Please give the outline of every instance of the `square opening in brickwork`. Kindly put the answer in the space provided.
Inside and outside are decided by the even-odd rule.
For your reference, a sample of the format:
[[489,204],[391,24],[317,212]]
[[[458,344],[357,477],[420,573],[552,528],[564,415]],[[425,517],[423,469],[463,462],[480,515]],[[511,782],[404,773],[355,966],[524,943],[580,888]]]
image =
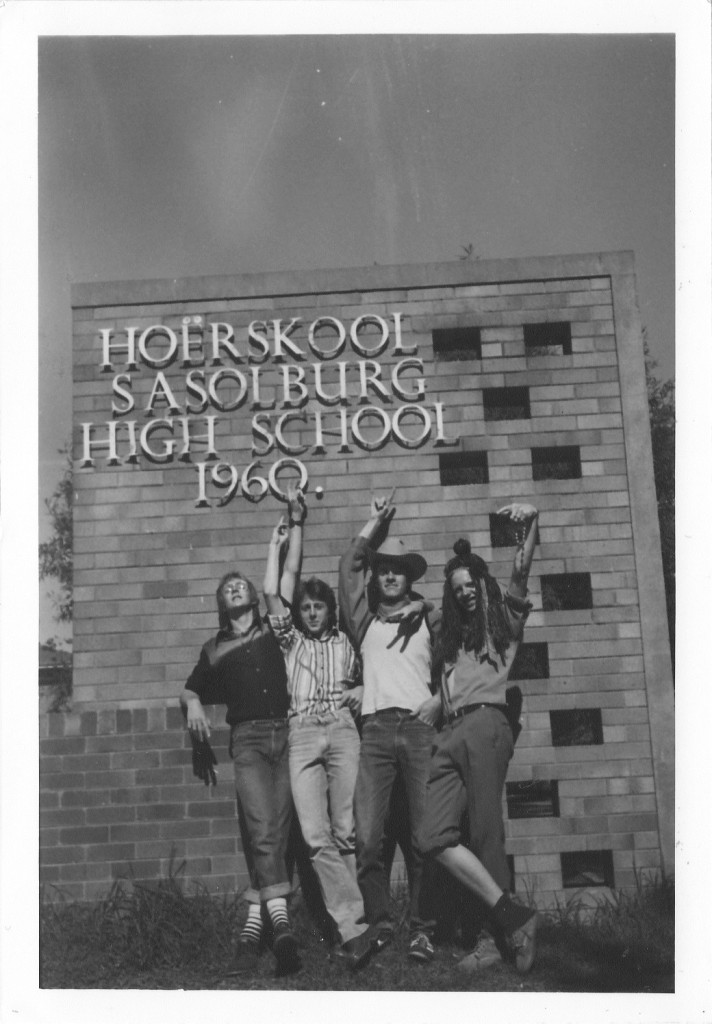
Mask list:
[[[489,522],[491,546],[494,548],[505,547],[515,547],[520,541],[520,537],[524,536],[522,524],[517,524],[513,522],[509,515],[499,515],[496,513],[490,513],[489,518]],[[537,536],[534,543],[538,545],[538,528],[534,527],[537,531]]]
[[534,643],[521,643],[514,660],[508,677],[510,681],[519,681],[527,679],[538,679],[549,678],[549,669],[548,646],[547,642],[538,642]]
[[554,747],[585,745],[599,745],[603,743],[603,734],[601,708],[582,708],[580,709],[571,709],[553,710],[549,712],[551,728],[552,743]]
[[495,421],[521,419],[529,419],[531,415],[530,411],[529,388],[525,387],[483,388],[484,420],[489,421]]
[[532,469],[532,478],[536,481],[555,479],[567,479],[582,478],[580,446],[559,446],[557,447],[539,447],[531,449]]
[[432,330],[433,350],[436,359],[449,360],[464,360],[481,359],[481,332],[479,327],[457,327]]
[[516,892],[516,882],[515,867],[514,856],[509,853],[506,857],[507,865],[509,870],[510,882],[509,892]]
[[507,782],[506,787],[506,796],[509,819],[514,819],[548,817],[559,817],[559,805],[558,780],[532,780],[524,782]]
[[549,323],[524,324],[524,341],[527,354],[534,355],[566,355],[571,354],[571,326],[569,322],[553,322]]
[[590,573],[564,573],[541,576],[542,607],[544,611],[572,610],[592,608],[592,594]]
[[579,888],[595,886],[601,886],[614,887],[614,878],[612,850],[588,850],[586,851],[561,853],[562,884],[564,888]]
[[450,486],[464,484],[485,484],[489,482],[487,451],[458,451],[440,454],[439,459],[440,483],[444,486]]

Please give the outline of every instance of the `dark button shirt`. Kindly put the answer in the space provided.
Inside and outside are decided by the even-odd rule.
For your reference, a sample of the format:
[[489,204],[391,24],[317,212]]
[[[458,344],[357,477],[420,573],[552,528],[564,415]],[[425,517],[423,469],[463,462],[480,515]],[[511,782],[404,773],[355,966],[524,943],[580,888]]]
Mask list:
[[231,632],[222,630],[203,646],[199,659],[186,684],[187,688],[197,694],[203,704],[225,703],[227,707],[226,722],[231,725],[254,719],[286,718],[289,705],[286,672],[282,653],[274,637],[264,624],[260,623],[247,637],[237,637]]

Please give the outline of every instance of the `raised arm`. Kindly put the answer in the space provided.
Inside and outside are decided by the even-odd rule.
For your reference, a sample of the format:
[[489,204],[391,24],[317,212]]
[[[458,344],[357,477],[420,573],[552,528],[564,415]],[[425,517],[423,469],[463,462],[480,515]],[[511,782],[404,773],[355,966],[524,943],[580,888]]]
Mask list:
[[301,569],[303,545],[303,527],[306,514],[306,503],[302,491],[290,484],[287,491],[289,507],[289,544],[280,585],[280,592],[284,600],[291,605]]
[[372,540],[380,528],[389,522],[395,514],[396,509],[393,503],[393,499],[395,492],[395,486],[387,496],[373,496],[371,500],[370,518],[360,531],[358,536],[362,537],[368,541]]
[[274,529],[269,543],[263,590],[269,615],[282,616],[287,612],[280,593],[280,563],[282,549],[289,539],[288,527],[283,515]]
[[339,602],[342,627],[348,635],[354,645],[358,648],[367,625],[370,620],[366,591],[365,578],[368,565],[367,550],[369,543],[376,535],[381,527],[385,526],[395,514],[395,507],[393,503],[394,488],[389,496],[372,498],[369,519],[342,556],[339,565]]
[[510,594],[514,597],[524,598],[527,593],[527,583],[537,537],[538,511],[533,505],[522,503],[513,503],[498,510],[497,515],[508,515],[517,528],[519,536],[518,543],[514,558],[511,577],[508,589]]

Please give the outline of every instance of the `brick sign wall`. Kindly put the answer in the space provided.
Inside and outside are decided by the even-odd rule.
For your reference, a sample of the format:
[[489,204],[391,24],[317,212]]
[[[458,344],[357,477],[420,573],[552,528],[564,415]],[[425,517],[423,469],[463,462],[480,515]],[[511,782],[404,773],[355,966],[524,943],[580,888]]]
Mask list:
[[223,571],[237,566],[260,586],[270,531],[284,507],[279,497],[290,477],[306,482],[309,507],[303,571],[335,583],[339,555],[367,517],[370,495],[396,488],[397,515],[390,529],[429,560],[422,592],[439,601],[443,567],[456,537],[467,535],[503,583],[509,578],[513,542],[493,513],[511,499],[532,500],[541,511],[540,536],[529,587],[534,607],[514,675],[524,694],[524,727],[507,780],[508,845],[517,886],[530,888],[543,904],[584,885],[632,886],[636,869],[672,868],[672,748],[671,689],[640,331],[630,254],[587,256],[81,286],[74,287],[75,375],[75,711],[63,720],[49,716],[42,741],[44,877],[89,898],[129,869],[152,878],[164,872],[172,853],[215,891],[244,883],[224,739],[220,738],[221,784],[212,795],[193,783],[176,700],[202,644],[216,627],[215,586]]

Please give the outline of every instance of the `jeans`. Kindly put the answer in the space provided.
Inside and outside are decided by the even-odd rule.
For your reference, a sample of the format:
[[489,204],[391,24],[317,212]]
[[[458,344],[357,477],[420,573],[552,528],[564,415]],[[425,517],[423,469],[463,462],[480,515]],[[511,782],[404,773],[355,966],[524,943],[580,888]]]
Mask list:
[[236,790],[241,812],[244,851],[250,877],[251,886],[245,894],[246,901],[254,903],[286,895],[292,890],[285,862],[292,815],[292,801],[289,777],[288,752],[288,727],[285,719],[247,721],[233,726],[231,736]]
[[342,944],[365,931],[363,902],[356,878],[353,796],[357,773],[360,743],[358,733],[350,712],[345,708],[325,715],[291,718],[289,728],[289,763],[293,797],[302,832],[318,879],[325,906],[336,925]]
[[[427,808],[419,845],[424,851],[436,853],[443,849],[463,842],[468,845],[503,890],[510,889],[510,874],[506,859],[502,799],[507,770],[513,753],[512,731],[505,714],[491,707],[483,707],[447,726],[438,734],[427,791]],[[466,810],[469,818],[469,841],[461,835],[461,823]]]
[[420,902],[423,868],[423,858],[418,846],[417,837],[422,825],[434,730],[407,711],[387,710],[366,716],[363,726],[361,749],[355,795],[356,845],[359,883],[363,897],[367,921],[372,925],[391,921],[389,879],[384,866],[384,839],[391,795],[397,776],[401,778],[404,788],[412,847],[412,869],[410,881],[410,926],[412,931],[419,930],[423,925]]

